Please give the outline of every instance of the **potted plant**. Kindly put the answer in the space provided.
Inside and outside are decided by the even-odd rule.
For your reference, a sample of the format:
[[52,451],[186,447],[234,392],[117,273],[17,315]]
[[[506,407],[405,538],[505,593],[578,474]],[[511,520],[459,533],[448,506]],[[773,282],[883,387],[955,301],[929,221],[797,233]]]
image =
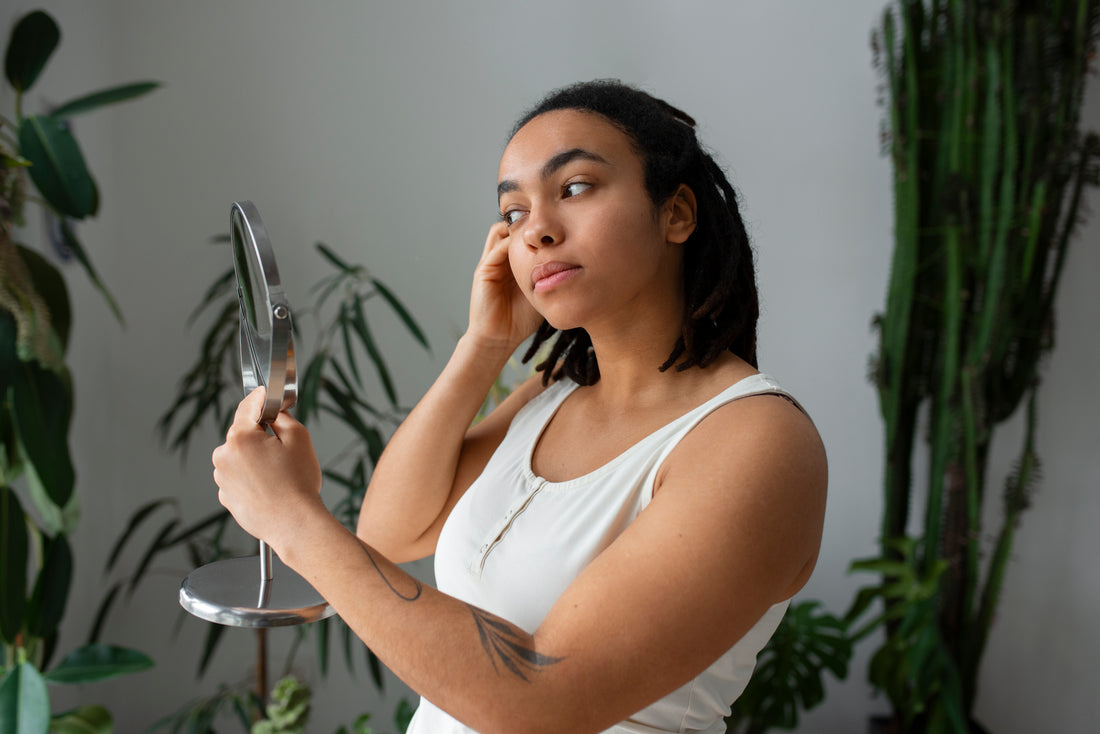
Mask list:
[[[5,76],[14,93],[14,112],[0,117],[0,639],[4,645],[0,685],[0,731],[45,731],[50,726],[70,730],[84,726],[109,731],[111,717],[102,707],[88,706],[53,717],[46,683],[80,683],[144,669],[153,664],[143,653],[107,645],[89,645],[73,651],[51,669],[73,570],[73,554],[67,539],[77,523],[78,505],[67,435],[74,397],[65,352],[72,321],[67,287],[61,272],[41,253],[16,241],[27,201],[38,201],[55,220],[61,244],[72,253],[118,315],[118,309],[98,277],[71,223],[95,215],[100,195],[68,122],[74,116],[149,92],[157,84],[141,82],[92,93],[66,103],[46,114],[25,114],[25,97],[61,40],[57,24],[48,14],[37,10],[22,17],[12,29],[4,60]],[[39,197],[28,196],[28,176]]]
[[[870,683],[890,699],[895,731],[964,732],[978,730],[971,720],[979,671],[1018,523],[1032,500],[1038,467],[1035,445],[1042,357],[1053,347],[1055,297],[1068,249],[1082,217],[1082,191],[1098,182],[1099,138],[1078,128],[1086,72],[1096,47],[1100,1],[1085,0],[1045,3],[1002,1],[902,0],[886,10],[872,42],[883,82],[886,148],[893,162],[895,205],[894,253],[884,311],[876,319],[880,340],[872,371],[885,427],[884,505],[879,556],[854,563],[853,569],[878,574],[879,582],[860,591],[849,614],[858,640],[879,629],[884,633],[869,664]],[[989,486],[988,459],[996,427],[1021,412],[1025,429],[1016,464],[1001,494],[1002,511],[989,549],[982,548],[984,505],[997,496]],[[916,462],[926,462],[927,487],[918,492],[912,487]],[[909,516],[916,496],[926,500],[920,516]]]

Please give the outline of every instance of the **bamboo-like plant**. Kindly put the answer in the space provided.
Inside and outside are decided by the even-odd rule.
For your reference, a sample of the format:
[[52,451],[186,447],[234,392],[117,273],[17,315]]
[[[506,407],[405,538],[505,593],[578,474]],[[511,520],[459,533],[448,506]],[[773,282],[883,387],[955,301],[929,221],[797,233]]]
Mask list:
[[[870,661],[870,682],[889,696],[896,718],[905,730],[966,732],[977,690],[978,675],[1017,527],[1032,498],[1040,466],[1035,447],[1041,359],[1054,345],[1054,302],[1072,238],[1082,218],[1082,192],[1099,181],[1100,139],[1078,129],[1087,68],[1096,51],[1099,0],[902,0],[886,10],[872,42],[883,85],[886,147],[894,165],[895,246],[884,312],[876,318],[881,340],[872,370],[885,426],[884,504],[880,557],[858,562],[853,568],[880,574],[881,584],[862,590],[849,616],[860,620],[876,598],[884,601],[884,610],[856,631],[857,639],[882,626],[887,637]],[[1002,495],[1003,512],[994,531],[982,527],[983,506],[989,498],[988,456],[995,429],[1023,407],[1024,439]],[[928,461],[923,516],[912,518],[914,461]],[[927,454],[916,455],[918,425],[927,409]],[[992,548],[983,548],[983,539],[992,536]]]
[[5,76],[14,93],[14,113],[0,117],[0,651],[0,732],[102,730],[110,727],[111,715],[98,705],[53,716],[46,683],[82,683],[147,668],[153,663],[143,653],[105,645],[90,645],[77,649],[48,671],[54,652],[72,578],[74,557],[67,539],[76,526],[78,511],[75,476],[67,440],[74,393],[65,353],[72,321],[67,286],[61,271],[36,249],[16,242],[27,201],[42,205],[57,224],[59,243],[74,255],[121,321],[121,315],[77,237],[72,222],[96,215],[100,195],[68,122],[73,116],[144,94],[158,85],[143,81],[88,94],[44,114],[24,114],[25,97],[61,40],[60,30],[52,17],[39,10],[23,16],[12,29],[4,60]]

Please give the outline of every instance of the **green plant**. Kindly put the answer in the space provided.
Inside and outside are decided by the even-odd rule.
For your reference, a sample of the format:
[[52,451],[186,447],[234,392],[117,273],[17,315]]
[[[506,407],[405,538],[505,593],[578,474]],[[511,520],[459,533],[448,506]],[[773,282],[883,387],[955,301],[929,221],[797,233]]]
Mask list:
[[244,683],[233,686],[220,686],[215,693],[196,700],[189,701],[178,710],[166,716],[149,727],[146,731],[150,733],[167,728],[174,734],[185,732],[189,734],[203,734],[214,731],[213,726],[217,717],[225,711],[235,716],[243,732],[249,732],[252,724],[261,714],[264,705]]
[[277,682],[272,693],[271,702],[265,709],[266,718],[255,723],[251,729],[251,734],[304,734],[310,713],[312,692],[309,687],[292,676],[288,676]]
[[[903,0],[887,10],[872,42],[885,93],[887,149],[893,161],[895,205],[894,253],[884,312],[876,320],[881,342],[872,368],[885,428],[884,506],[879,560],[854,566],[882,576],[876,593],[889,603],[905,588],[931,592],[916,612],[880,616],[886,635],[869,671],[872,685],[888,694],[897,721],[908,730],[966,732],[976,693],[978,674],[1017,527],[1032,498],[1039,465],[1035,450],[1040,363],[1055,341],[1053,306],[1070,243],[1081,218],[1083,189],[1098,182],[1099,138],[1078,129],[1087,66],[1095,52],[1100,1],[1064,0],[1043,3],[983,0]],[[982,553],[984,505],[990,501],[988,459],[996,427],[1016,414],[1024,404],[1024,440],[1002,495],[1002,512],[989,553]],[[911,518],[915,451],[923,414],[926,418],[927,483],[923,516]],[[852,619],[867,610],[865,593],[853,609]],[[918,649],[899,643],[910,637]]]
[[[350,264],[329,247],[318,242],[316,252],[332,270],[312,287],[313,303],[294,314],[297,359],[308,353],[299,381],[296,415],[304,423],[316,425],[324,416],[335,420],[337,431],[330,437],[343,442],[322,467],[328,487],[342,491],[330,508],[350,529],[355,527],[364,489],[386,441],[408,410],[400,404],[390,367],[374,337],[368,314],[371,302],[384,304],[417,343],[428,350],[427,337],[399,298],[363,266]],[[237,352],[239,311],[234,272],[231,268],[216,278],[189,319],[190,324],[206,319],[198,357],[181,379],[175,400],[159,421],[158,429],[169,449],[183,454],[203,428],[212,428],[211,439],[223,435],[242,391]],[[160,522],[130,575],[111,584],[97,614],[93,637],[97,636],[120,593],[132,593],[160,557],[184,551],[194,567],[227,557],[250,552],[233,546],[233,519],[221,508],[186,526],[173,499],[161,498],[137,508],[117,540],[107,562],[107,573],[115,572],[124,551],[154,523]],[[194,703],[159,724],[178,727],[190,720],[189,731],[206,731],[217,712],[231,705],[246,722],[264,707],[266,692],[265,638],[258,637],[256,693],[248,698],[241,687],[224,687],[212,697]],[[356,648],[363,650],[372,681],[382,691],[384,668],[373,652],[360,643],[338,617],[286,631],[296,635],[282,673],[288,676],[300,646],[308,636],[314,637],[321,672],[327,674],[332,637],[338,636],[347,668],[354,673]],[[226,628],[210,623],[197,670],[201,676],[215,651]],[[312,336],[310,350],[301,349],[305,334]]]
[[[309,687],[292,676],[286,676],[276,684],[271,697],[272,701],[265,709],[266,717],[251,726],[251,734],[301,734],[306,731],[311,707],[312,692]],[[393,720],[398,734],[404,734],[412,717],[413,709],[406,699],[401,699],[396,707]],[[375,730],[367,723],[374,717],[369,713],[363,713],[357,717],[350,730],[344,726],[339,727],[335,734],[375,734]]]
[[726,721],[729,734],[762,734],[770,729],[796,729],[799,721],[799,710],[810,710],[822,702],[825,694],[822,676],[826,669],[841,680],[846,677],[852,650],[845,623],[833,615],[819,610],[820,601],[804,601],[790,607],[766,646],[758,655],[756,668],[744,692],[733,704]]
[[[76,235],[73,222],[95,215],[100,195],[68,122],[73,116],[141,95],[157,86],[149,81],[104,90],[76,98],[46,114],[24,115],[25,93],[34,85],[60,41],[60,29],[49,15],[38,10],[22,17],[13,27],[5,55],[5,76],[14,93],[14,115],[0,117],[0,421],[0,638],[3,642],[3,676],[0,686],[0,729],[7,731],[45,731],[47,727],[74,729],[82,724],[101,731],[110,726],[110,715],[100,706],[85,707],[52,717],[46,683],[88,682],[142,669],[153,664],[144,654],[111,646],[89,645],[76,650],[43,675],[53,656],[71,582],[74,561],[68,538],[77,524],[78,506],[68,435],[74,395],[65,353],[72,321],[67,286],[61,272],[41,253],[15,241],[27,201],[39,204],[56,218],[61,244],[75,257],[121,321],[121,315]],[[28,192],[27,175],[39,195]]]

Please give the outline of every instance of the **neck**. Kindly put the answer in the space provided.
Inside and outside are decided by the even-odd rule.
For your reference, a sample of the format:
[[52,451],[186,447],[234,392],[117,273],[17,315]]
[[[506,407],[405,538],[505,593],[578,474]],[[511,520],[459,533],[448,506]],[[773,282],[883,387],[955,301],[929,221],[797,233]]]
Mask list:
[[686,384],[691,382],[699,370],[677,371],[673,368],[662,371],[658,368],[666,362],[680,334],[680,322],[668,323],[654,333],[653,322],[638,322],[648,324],[644,334],[641,329],[614,328],[589,330],[599,367],[601,380],[593,388],[593,396],[609,407],[657,403],[683,391]]

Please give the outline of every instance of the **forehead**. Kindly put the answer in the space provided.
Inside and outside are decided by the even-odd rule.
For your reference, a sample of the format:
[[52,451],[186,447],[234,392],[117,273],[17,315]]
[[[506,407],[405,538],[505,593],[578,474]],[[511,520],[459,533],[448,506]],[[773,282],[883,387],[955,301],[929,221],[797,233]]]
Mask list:
[[570,109],[548,111],[530,120],[518,130],[509,142],[501,158],[498,179],[519,180],[532,174],[554,156],[564,151],[580,149],[595,153],[616,167],[634,163],[640,170],[641,162],[626,134],[607,119],[594,113]]

